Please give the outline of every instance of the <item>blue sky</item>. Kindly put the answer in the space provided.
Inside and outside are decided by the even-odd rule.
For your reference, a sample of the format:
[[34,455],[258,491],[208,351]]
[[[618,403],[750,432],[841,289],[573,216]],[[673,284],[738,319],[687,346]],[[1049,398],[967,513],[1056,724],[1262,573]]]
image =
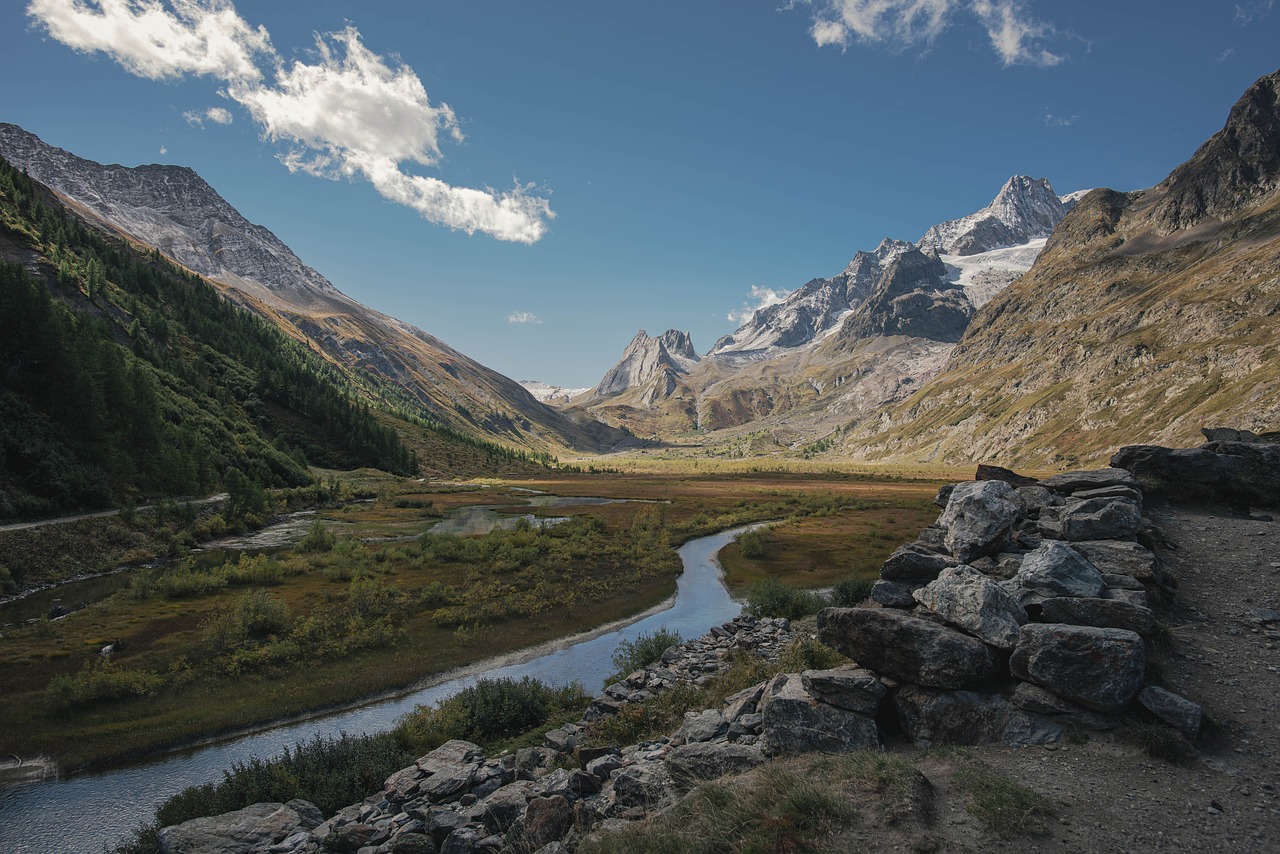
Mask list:
[[1048,2],[1044,0],[654,0],[641,4],[499,0],[318,0],[138,2],[134,0],[21,0],[0,10],[0,116],[84,157],[129,165],[156,162],[192,166],[251,220],[267,226],[345,292],[370,306],[416,324],[507,376],[574,386],[594,385],[637,330],[689,329],[700,352],[737,325],[727,315],[751,303],[753,288],[783,291],[840,271],[854,252],[889,236],[915,240],[929,225],[984,206],[1011,173],[1048,177],[1060,193],[1097,185],[1132,190],[1156,183],[1222,125],[1230,106],[1250,83],[1280,65],[1280,11],[1271,0],[1235,2]]

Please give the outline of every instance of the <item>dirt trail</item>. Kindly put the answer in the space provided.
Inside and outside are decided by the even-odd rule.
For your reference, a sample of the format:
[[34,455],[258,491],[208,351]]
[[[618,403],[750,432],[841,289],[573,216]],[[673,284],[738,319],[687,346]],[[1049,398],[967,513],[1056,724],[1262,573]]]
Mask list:
[[[0,525],[0,533],[59,524],[65,524],[89,519],[110,517],[121,514],[122,510],[115,510],[103,511],[29,522]],[[178,503],[183,504],[202,505],[224,501],[230,497],[227,493],[221,493],[202,499],[197,499]],[[146,505],[135,508],[135,512],[145,512],[153,510],[160,505]]]
[[1280,609],[1280,523],[1235,517],[1214,509],[1168,509],[1150,513],[1173,546],[1161,552],[1165,567],[1180,583],[1172,602],[1157,603],[1157,614],[1173,630],[1170,647],[1155,654],[1162,685],[1201,704],[1214,726],[1199,742],[1197,754],[1180,766],[1150,758],[1134,746],[1131,731],[1093,736],[1088,744],[1015,750],[991,747],[973,750],[975,754],[1004,774],[1054,801],[1060,811],[1048,837],[1026,838],[1007,846],[991,843],[991,849],[1054,852],[1143,852],[1147,851],[1280,852],[1280,624],[1262,625],[1251,612],[1257,608]]

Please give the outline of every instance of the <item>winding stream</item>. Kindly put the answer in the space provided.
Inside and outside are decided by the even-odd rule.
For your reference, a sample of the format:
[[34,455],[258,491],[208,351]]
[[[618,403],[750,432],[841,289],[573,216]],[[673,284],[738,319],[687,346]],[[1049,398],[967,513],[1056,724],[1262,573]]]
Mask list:
[[411,693],[315,719],[279,726],[198,748],[172,753],[148,762],[73,777],[21,784],[0,791],[0,850],[8,852],[100,852],[125,838],[136,825],[150,819],[156,805],[186,787],[221,780],[222,770],[239,761],[276,755],[286,747],[313,737],[376,732],[390,729],[398,718],[420,704],[436,702],[473,683],[479,677],[534,677],[555,685],[577,680],[594,692],[612,671],[611,656],[620,643],[664,627],[686,638],[696,637],[739,613],[740,605],[732,600],[724,586],[716,554],[751,525],[690,541],[678,550],[684,569],[670,606],[623,626],[616,625],[478,664]]

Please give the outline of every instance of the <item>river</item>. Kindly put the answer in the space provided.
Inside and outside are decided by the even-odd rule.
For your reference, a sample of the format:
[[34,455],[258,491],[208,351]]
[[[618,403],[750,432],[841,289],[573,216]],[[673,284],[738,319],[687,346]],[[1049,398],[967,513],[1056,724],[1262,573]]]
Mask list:
[[197,748],[171,753],[150,761],[94,773],[18,785],[0,791],[0,852],[98,854],[125,838],[135,826],[151,819],[155,806],[186,787],[221,780],[223,770],[240,760],[277,755],[286,747],[314,737],[378,732],[390,729],[398,718],[420,704],[434,703],[461,690],[480,677],[534,677],[555,685],[578,679],[591,691],[599,691],[603,679],[613,672],[611,656],[621,642],[665,627],[690,640],[738,614],[741,606],[727,592],[716,557],[718,551],[751,525],[690,541],[678,550],[684,570],[669,606],[624,625],[613,626],[470,667],[434,684],[401,696],[306,721],[282,725]]

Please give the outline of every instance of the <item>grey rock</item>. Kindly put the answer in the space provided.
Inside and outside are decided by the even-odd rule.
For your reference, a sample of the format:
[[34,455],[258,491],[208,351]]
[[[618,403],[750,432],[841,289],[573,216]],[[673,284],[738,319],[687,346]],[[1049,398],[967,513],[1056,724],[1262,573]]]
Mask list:
[[1062,699],[1051,692],[1029,682],[1017,682],[1012,695],[1012,703],[1019,708],[1032,713],[1051,716],[1077,713],[1082,711],[1081,707]]
[[462,766],[478,765],[484,761],[484,753],[479,746],[467,741],[454,739],[447,742],[417,760],[417,767],[428,774],[435,774]]
[[959,688],[996,674],[997,664],[992,651],[981,642],[942,625],[888,609],[855,608],[851,609],[825,608],[817,616],[819,640],[851,658],[860,665],[902,681],[942,688]]
[[1093,498],[1068,503],[1061,513],[1060,518],[1063,538],[1070,541],[1091,540],[1113,540],[1133,537],[1143,529],[1143,520],[1140,509],[1134,501],[1122,498]]
[[545,776],[533,782],[528,792],[528,798],[535,794],[542,797],[548,797],[559,794],[569,798],[574,794],[571,784],[571,773],[563,768],[557,768]]
[[801,681],[805,690],[815,698],[830,705],[872,717],[876,715],[881,702],[888,691],[874,672],[854,666],[847,666],[823,671],[811,670],[801,673]]
[[620,750],[615,746],[607,746],[595,747],[583,746],[578,749],[577,756],[580,768],[587,770],[590,763],[596,759],[605,756],[620,756]]
[[299,826],[307,830],[312,830],[324,822],[325,818],[323,814],[317,806],[305,799],[296,798],[287,802],[286,806],[293,810],[299,816]]
[[1125,498],[1141,505],[1142,495],[1140,489],[1119,485],[1074,491],[1072,497],[1078,499],[1103,498]]
[[603,780],[608,779],[612,772],[617,769],[622,767],[623,763],[618,755],[606,755],[597,758],[589,762],[586,770],[599,779]]
[[615,800],[622,807],[639,807],[647,810],[664,805],[674,799],[671,793],[672,783],[671,777],[661,762],[655,761],[643,761],[625,767],[615,772],[612,777]]
[[738,692],[726,699],[722,713],[724,720],[731,722],[738,720],[741,716],[755,713],[764,688],[764,682]]
[[1040,485],[1055,492],[1069,494],[1081,490],[1094,489],[1114,486],[1139,487],[1138,481],[1130,471],[1124,468],[1113,467],[1098,470],[1069,472],[1062,473],[1040,481]]
[[[871,593],[871,600],[885,607],[908,609],[914,608],[916,604],[912,594],[919,586],[884,580],[879,580],[873,585]],[[953,564],[955,559],[950,559]]]
[[672,742],[678,744],[710,741],[725,734],[728,730],[728,724],[718,710],[708,709],[700,713],[686,713],[685,721],[677,731],[672,738]]
[[1013,746],[1052,743],[1061,736],[1063,728],[1059,725],[1022,711],[997,694],[960,690],[940,690],[905,684],[894,693],[894,702],[904,729],[918,747],[926,748],[938,744],[974,745],[992,743],[1003,743]]
[[1018,487],[1016,491],[1025,513],[1029,518],[1036,519],[1044,509],[1061,505],[1062,499],[1045,487],[1038,485]]
[[475,854],[480,848],[481,841],[485,838],[485,834],[477,828],[465,826],[451,832],[440,847],[440,854]]
[[1001,544],[1016,522],[1021,511],[1021,504],[1016,491],[1004,481],[993,480],[960,483],[953,491],[939,522],[947,531],[944,541],[949,551],[961,562],[998,551]]
[[427,775],[415,766],[410,766],[389,776],[385,782],[383,792],[389,800],[402,802],[412,797],[418,790],[420,781]]
[[1066,596],[1097,597],[1102,592],[1104,584],[1100,573],[1078,553],[1063,543],[1050,540],[1025,556],[1018,573],[1007,583],[1024,605],[1051,597]]
[[1139,693],[1137,698],[1140,704],[1162,720],[1192,737],[1199,733],[1203,719],[1203,712],[1200,706],[1189,700],[1157,686],[1146,686]]
[[804,690],[803,681],[797,674],[779,674],[768,684],[761,702],[762,736],[768,754],[774,755],[816,752],[838,753],[880,746],[880,736],[875,721],[866,716],[820,702]]
[[945,509],[950,498],[950,496],[955,487],[955,484],[948,484],[939,488],[933,503],[939,507]]
[[700,781],[713,780],[725,776],[745,773],[764,763],[765,756],[758,748],[723,742],[719,743],[700,742],[676,747],[665,759],[667,769],[674,781],[681,785],[687,785]]
[[405,832],[399,834],[389,842],[387,848],[388,854],[437,854],[438,849],[431,837],[419,832]]
[[1216,440],[1194,449],[1170,449],[1157,446],[1129,446],[1121,448],[1112,459],[1113,464],[1122,464],[1131,469],[1148,490],[1172,499],[1219,500],[1238,512],[1247,512],[1251,506],[1270,507],[1280,505],[1280,445],[1226,440]]
[[366,823],[347,824],[331,832],[324,838],[323,843],[326,850],[340,854],[353,854],[368,845],[374,844],[379,834],[379,829]]
[[587,797],[598,793],[601,789],[601,779],[584,770],[576,770],[569,774],[568,786],[570,794],[570,800]]
[[1148,608],[1136,606],[1127,601],[1099,598],[1078,598],[1056,597],[1042,600],[1039,621],[1043,622],[1126,629],[1142,634],[1148,634],[1154,626],[1156,615]]
[[531,773],[540,768],[546,767],[551,763],[556,752],[549,747],[528,747],[519,749],[516,753],[514,759],[514,767],[519,772]]
[[880,572],[882,579],[889,581],[904,582],[923,582],[933,579],[945,568],[956,565],[958,561],[949,555],[939,553],[914,542],[898,547],[883,564]]
[[528,800],[534,793],[535,784],[527,781],[520,781],[499,789],[472,809],[491,833],[505,833],[524,813]]
[[1269,608],[1256,607],[1251,609],[1246,613],[1250,620],[1264,626],[1273,625],[1280,622],[1280,612]]
[[1027,620],[1027,614],[1017,599],[999,585],[967,565],[946,569],[936,580],[913,593],[915,600],[949,624],[956,626],[999,649],[1012,649],[1017,640],[1019,629]]
[[579,735],[564,728],[552,729],[544,734],[544,746],[563,753],[571,752],[582,742]]
[[1010,659],[1010,669],[1015,677],[1036,683],[1057,695],[1097,711],[1114,712],[1122,710],[1136,695],[1141,685],[1145,664],[1145,651],[1141,636],[1129,630],[1057,624],[1028,624],[1022,628],[1018,643]]
[[533,850],[563,838],[573,825],[574,817],[573,809],[569,801],[560,794],[545,798],[535,798],[529,801],[523,820],[520,841],[524,850]]
[[1103,572],[1102,577],[1107,588],[1121,589],[1135,591],[1146,591],[1143,583],[1136,578],[1129,576]]
[[221,815],[199,818],[161,829],[158,835],[158,845],[162,854],[234,854],[263,850],[295,833],[300,827],[301,819],[295,810],[281,803],[260,803]]

